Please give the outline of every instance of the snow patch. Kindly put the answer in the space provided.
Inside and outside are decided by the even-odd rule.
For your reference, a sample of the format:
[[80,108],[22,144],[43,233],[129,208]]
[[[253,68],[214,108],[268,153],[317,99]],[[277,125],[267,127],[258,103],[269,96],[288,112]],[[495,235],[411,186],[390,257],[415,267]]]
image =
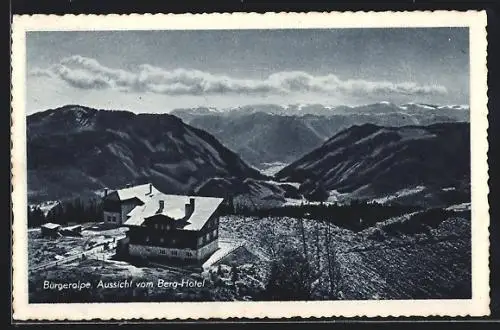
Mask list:
[[277,173],[288,165],[288,164],[280,162],[274,162],[272,163],[262,163],[261,166],[261,172],[266,175],[271,176],[275,175]]
[[418,193],[424,190],[426,186],[415,186],[417,187],[409,188],[405,188],[400,190],[393,194],[389,195],[379,198],[372,200],[375,202],[383,204],[384,203],[397,199],[401,197],[407,196]]
[[469,202],[465,202],[467,203],[456,204],[448,207],[444,210],[453,211],[466,211],[471,210],[471,203]]
[[341,193],[336,190],[333,190],[329,191],[329,196],[327,199],[328,202],[338,202],[344,200],[349,197],[350,194],[348,193]]
[[44,216],[47,216],[48,212],[54,207],[60,204],[60,202],[58,201],[46,201],[39,204],[33,206],[37,207],[43,212]]
[[432,134],[428,132],[428,131],[424,129],[414,128],[406,127],[408,128],[403,128],[399,130],[398,129],[398,134],[402,137],[401,141],[411,140],[435,138],[436,134]]
[[127,271],[133,276],[140,276],[143,274],[143,270],[142,269],[123,261],[111,260],[106,260],[106,262],[112,264],[121,268]]

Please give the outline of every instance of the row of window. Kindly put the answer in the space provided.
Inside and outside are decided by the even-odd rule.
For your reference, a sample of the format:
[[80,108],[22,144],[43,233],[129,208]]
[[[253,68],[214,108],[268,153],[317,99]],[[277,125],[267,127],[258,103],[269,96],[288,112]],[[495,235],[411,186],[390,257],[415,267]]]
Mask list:
[[[169,243],[172,244],[172,245],[177,243],[177,240],[174,238],[173,238],[169,240]],[[151,242],[151,240],[149,236],[146,236],[145,238],[145,242],[147,243]],[[162,236],[159,240],[159,242],[163,244],[164,242],[165,244],[165,240]]]
[[[178,253],[178,251],[174,250],[172,250],[170,254],[173,256],[180,256],[184,255],[186,257],[193,257],[193,253],[189,251],[185,251],[184,253]],[[163,255],[167,255],[167,250],[165,249],[160,249],[159,252]]]
[[156,229],[165,230],[170,230],[171,226],[168,224],[154,224],[154,228]]
[[[218,229],[216,229],[199,238],[198,239],[198,246],[202,246],[206,243],[214,239],[218,234]],[[175,245],[178,241],[174,238],[169,239],[169,245]],[[151,238],[147,235],[144,240],[146,244],[151,242]],[[160,236],[159,243],[161,244],[165,243],[165,238],[161,237]]]
[[218,233],[218,229],[216,229],[199,238],[198,239],[198,246],[202,246],[203,245],[207,242],[211,241],[213,238],[217,237]]
[[[160,230],[170,230],[172,227],[168,224],[160,224],[156,223],[155,225],[154,223],[154,228]],[[210,222],[208,225],[209,228],[213,228],[213,227],[218,225],[218,218],[216,218],[211,221]]]

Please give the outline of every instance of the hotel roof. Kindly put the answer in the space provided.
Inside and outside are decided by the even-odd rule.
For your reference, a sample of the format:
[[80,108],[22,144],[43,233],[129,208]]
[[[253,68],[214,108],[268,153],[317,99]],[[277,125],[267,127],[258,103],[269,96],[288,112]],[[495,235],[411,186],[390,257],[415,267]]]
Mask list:
[[[140,200],[145,203],[152,195],[160,192],[153,186],[148,183],[148,184],[139,185],[122,189],[116,190],[117,195],[121,201],[129,200],[134,198],[138,198]],[[150,192],[150,185],[151,185],[151,195]]]
[[[200,230],[223,201],[223,198],[193,196],[173,195],[169,195],[158,192],[152,195],[144,204],[136,207],[128,214],[130,218],[123,224],[127,226],[141,226],[146,218],[160,214],[165,216],[174,220],[183,220],[185,216],[185,205],[190,203],[190,198],[194,198],[195,205],[194,210],[190,217],[186,219],[187,223],[179,229],[188,230]],[[163,209],[159,212],[159,201],[163,201],[164,205]]]

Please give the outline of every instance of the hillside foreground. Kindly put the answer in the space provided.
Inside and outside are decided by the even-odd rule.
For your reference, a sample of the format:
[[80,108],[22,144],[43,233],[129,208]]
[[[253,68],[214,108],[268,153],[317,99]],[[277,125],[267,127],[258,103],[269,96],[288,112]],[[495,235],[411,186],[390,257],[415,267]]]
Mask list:
[[[37,230],[31,230],[29,234],[29,256],[30,264],[29,285],[30,302],[46,303],[52,302],[157,301],[221,301],[244,300],[353,300],[380,299],[465,299],[471,297],[471,253],[470,218],[466,216],[449,217],[434,227],[422,232],[408,231],[406,225],[411,219],[411,213],[378,223],[362,231],[356,232],[313,219],[298,219],[286,217],[254,217],[234,215],[223,216],[220,221],[220,239],[244,240],[248,253],[236,253],[201,273],[188,269],[181,271],[171,268],[116,260],[113,251],[105,251],[46,269],[35,269],[38,265],[62,258],[65,254],[78,253],[90,242],[98,242],[124,234],[120,230],[96,231],[83,237],[50,239],[40,238]],[[89,281],[96,284],[100,281],[121,281],[126,279],[141,282],[153,282],[153,287],[138,287],[126,289],[94,287],[78,291],[66,290],[43,290],[44,281],[63,282]],[[187,288],[157,287],[158,279],[168,282],[194,281],[203,282],[203,288]]]

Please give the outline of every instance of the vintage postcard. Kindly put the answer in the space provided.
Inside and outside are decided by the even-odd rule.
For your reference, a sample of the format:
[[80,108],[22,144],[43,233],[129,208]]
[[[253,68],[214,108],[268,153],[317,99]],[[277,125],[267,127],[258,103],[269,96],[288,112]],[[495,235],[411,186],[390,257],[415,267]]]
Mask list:
[[12,37],[13,309],[15,320],[56,320],[193,319],[386,316],[489,316],[489,238],[488,229],[486,13],[482,12],[427,12],[382,12],[167,15],[50,16],[14,16]]

